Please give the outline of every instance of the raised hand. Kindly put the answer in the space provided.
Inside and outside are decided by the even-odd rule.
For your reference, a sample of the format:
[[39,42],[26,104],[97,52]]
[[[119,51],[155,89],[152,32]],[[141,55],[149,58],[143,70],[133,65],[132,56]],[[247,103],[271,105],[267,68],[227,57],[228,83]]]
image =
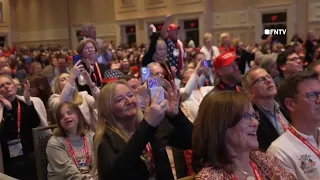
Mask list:
[[149,95],[146,99],[146,107],[144,113],[144,118],[148,123],[150,125],[154,127],[156,127],[160,124],[163,119],[165,115],[165,113],[168,107],[168,101],[166,100],[162,101],[159,105],[157,102],[160,94],[160,89],[155,95],[150,104],[150,99]]
[[165,97],[168,102],[168,107],[166,111],[166,115],[170,117],[172,117],[176,116],[179,112],[179,107],[180,95],[179,91],[175,85],[175,83],[174,81],[170,81],[164,80],[164,81],[166,84],[167,88],[167,92],[165,93]]
[[24,90],[23,95],[25,99],[27,105],[31,105],[30,94],[30,84],[28,80],[27,80],[25,84],[24,85]]
[[156,32],[156,28],[152,23],[149,27],[150,31],[154,33]]
[[0,96],[0,102],[7,110],[11,110],[12,109],[12,105],[11,102],[6,99],[1,95]]
[[74,80],[84,71],[84,67],[81,63],[81,61],[78,61],[73,67],[71,70],[70,77],[70,78]]
[[175,66],[171,66],[170,68],[171,70],[172,75],[175,79],[177,72],[177,68]]

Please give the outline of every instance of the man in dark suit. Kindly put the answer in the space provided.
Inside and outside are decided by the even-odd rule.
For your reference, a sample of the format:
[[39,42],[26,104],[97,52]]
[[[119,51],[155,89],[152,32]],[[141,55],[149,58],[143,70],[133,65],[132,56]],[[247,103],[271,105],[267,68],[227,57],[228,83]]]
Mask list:
[[278,103],[274,99],[277,94],[276,86],[271,76],[268,72],[261,68],[253,68],[247,72],[243,78],[242,87],[252,96],[254,109],[259,112],[260,118],[260,122],[257,133],[258,138],[259,146],[262,151],[266,151],[272,142],[285,132],[288,127],[289,122],[282,112],[280,107]]

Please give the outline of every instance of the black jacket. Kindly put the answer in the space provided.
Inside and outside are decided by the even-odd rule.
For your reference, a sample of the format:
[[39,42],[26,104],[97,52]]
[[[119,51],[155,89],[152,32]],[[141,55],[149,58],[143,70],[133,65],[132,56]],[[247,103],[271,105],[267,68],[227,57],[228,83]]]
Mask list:
[[127,144],[119,135],[112,131],[106,130],[104,137],[98,149],[98,171],[100,180],[111,179],[123,180],[130,179],[148,180],[149,173],[145,164],[140,157],[147,143],[150,142],[152,150],[152,155],[155,166],[157,180],[174,180],[166,150],[166,145],[181,149],[191,149],[193,125],[180,110],[179,114],[173,118],[165,118],[157,128],[151,127],[144,119],[140,124],[139,128],[135,132]]
[[[279,137],[279,133],[270,121],[266,114],[265,113],[261,111],[261,109],[254,104],[253,106],[254,110],[258,112],[259,113],[260,121],[257,132],[259,147],[261,151],[266,152],[271,143]],[[288,119],[283,111],[283,110],[280,106],[280,110],[287,120],[290,122],[290,120]]]

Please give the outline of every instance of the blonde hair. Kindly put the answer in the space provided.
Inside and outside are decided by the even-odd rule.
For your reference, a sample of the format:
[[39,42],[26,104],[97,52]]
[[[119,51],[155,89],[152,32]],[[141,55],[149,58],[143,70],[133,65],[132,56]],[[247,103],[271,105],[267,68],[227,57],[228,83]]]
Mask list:
[[[63,74],[64,75],[69,73],[63,73],[61,74],[55,78],[53,88],[53,93],[56,94],[61,94],[62,90],[63,90],[61,86],[60,85],[60,78]],[[77,105],[79,105],[83,103],[83,99],[79,94],[77,89],[76,89],[73,94],[73,97],[71,102]]]
[[225,32],[226,33],[222,33],[220,36],[220,44],[223,45],[223,43],[225,39],[225,38],[230,37],[230,34]]
[[37,65],[40,65],[42,67],[41,63],[34,61],[36,62],[32,62],[30,65],[29,71],[29,75],[33,75],[35,71]]
[[[98,149],[103,139],[103,137],[106,131],[112,131],[119,135],[125,142],[129,142],[130,136],[126,130],[120,125],[118,121],[114,115],[113,108],[114,102],[113,98],[115,93],[115,89],[118,84],[121,84],[126,86],[135,94],[133,90],[128,84],[125,80],[117,80],[119,81],[111,82],[109,83],[102,88],[99,96],[98,105],[98,122],[97,129],[94,140],[94,159],[97,159],[96,160],[93,167],[93,172],[94,174],[97,170],[98,164],[99,163],[98,156]],[[141,109],[137,105],[137,119],[136,117],[137,125],[143,118],[143,117]]]
[[[161,60],[162,61],[166,61],[167,60],[167,56],[166,53],[164,57],[160,57],[158,53],[157,52],[157,51],[153,54],[152,58],[153,60],[157,60],[157,61]],[[160,39],[158,39],[156,45],[156,50],[157,48],[157,46],[161,44],[163,44],[164,45],[166,50],[167,50],[167,46],[164,40]]]
[[206,40],[211,39],[213,38],[212,34],[210,32],[206,32],[208,33],[205,33],[203,38],[203,42],[204,44]]

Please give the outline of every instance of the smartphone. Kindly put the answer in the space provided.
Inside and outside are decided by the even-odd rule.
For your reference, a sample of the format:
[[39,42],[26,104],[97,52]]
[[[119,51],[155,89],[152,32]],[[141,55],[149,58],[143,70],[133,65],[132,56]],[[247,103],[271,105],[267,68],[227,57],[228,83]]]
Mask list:
[[157,102],[159,105],[164,99],[164,90],[162,86],[162,82],[161,78],[149,78],[148,81],[147,86],[148,84],[148,88],[150,92],[150,96],[151,100],[153,99],[156,93],[160,90],[160,94]]
[[212,64],[213,60],[204,60],[204,66],[208,68],[212,68],[213,66],[213,62]]
[[141,76],[141,80],[142,84],[144,84],[146,80],[150,78],[151,76],[151,72],[149,67],[141,67],[140,72]]
[[73,56],[73,64],[75,64],[79,61],[81,60],[81,56],[80,55],[77,55]]

